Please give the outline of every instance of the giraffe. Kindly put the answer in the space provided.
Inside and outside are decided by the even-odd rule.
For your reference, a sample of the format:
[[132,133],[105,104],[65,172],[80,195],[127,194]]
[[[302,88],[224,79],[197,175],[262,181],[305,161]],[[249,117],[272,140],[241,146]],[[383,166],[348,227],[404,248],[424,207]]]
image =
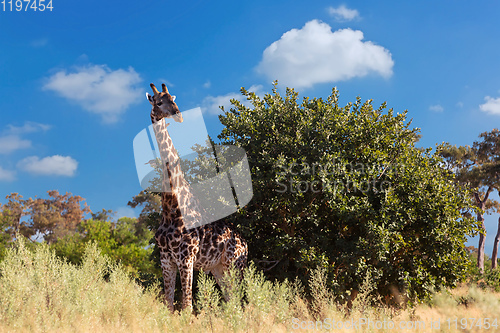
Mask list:
[[[196,198],[191,192],[189,183],[185,179],[179,162],[179,158],[167,129],[168,125],[163,118],[171,118],[180,123],[184,121],[175,100],[175,96],[170,95],[165,84],[162,84],[162,92],[158,91],[156,87],[151,83],[154,95],[145,94],[152,106],[151,118],[162,162],[162,189],[161,196],[162,208],[161,223],[155,234],[155,238],[160,251],[160,258],[164,282],[165,298],[168,307],[173,313],[174,307],[174,295],[176,274],[179,269],[182,288],[182,308],[192,308],[192,291],[193,271],[202,269],[206,272],[211,272],[219,285],[226,270],[233,264],[241,270],[246,266],[247,254],[247,244],[239,234],[229,225],[222,220],[204,224],[204,216]],[[201,222],[199,227],[188,228],[197,222]]]

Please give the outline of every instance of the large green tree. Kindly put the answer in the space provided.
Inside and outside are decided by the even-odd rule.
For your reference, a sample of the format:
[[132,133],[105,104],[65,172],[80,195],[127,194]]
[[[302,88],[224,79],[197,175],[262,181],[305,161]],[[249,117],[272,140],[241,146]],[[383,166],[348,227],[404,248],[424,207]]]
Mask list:
[[475,221],[462,213],[474,209],[467,189],[453,181],[453,176],[442,168],[442,159],[430,150],[414,147],[418,137],[418,129],[412,129],[406,120],[407,112],[396,114],[384,104],[374,110],[370,99],[363,103],[360,98],[344,107],[339,106],[339,95],[335,88],[327,99],[304,97],[300,103],[298,93],[291,89],[286,89],[286,96],[281,96],[275,84],[273,91],[262,98],[241,88],[251,106],[232,99],[233,107],[219,117],[225,127],[218,137],[223,144],[237,145],[246,151],[251,169],[254,196],[251,202],[231,219],[238,224],[249,244],[249,255],[271,276],[281,278],[307,277],[309,270],[321,264],[329,271],[333,287],[342,299],[350,289],[356,291],[367,275],[371,277],[378,293],[390,299],[404,293],[412,300],[424,299],[433,290],[453,285],[465,276],[469,263],[464,245],[467,236],[477,231]]

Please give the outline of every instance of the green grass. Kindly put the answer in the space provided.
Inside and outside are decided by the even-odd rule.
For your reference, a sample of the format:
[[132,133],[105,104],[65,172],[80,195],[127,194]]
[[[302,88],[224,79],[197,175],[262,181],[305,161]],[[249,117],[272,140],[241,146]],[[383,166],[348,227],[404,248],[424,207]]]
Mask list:
[[[305,299],[303,287],[298,281],[279,283],[269,281],[252,264],[245,272],[242,280],[234,271],[226,277],[225,287],[220,290],[211,276],[200,274],[194,312],[185,311],[171,314],[160,299],[160,285],[145,289],[135,282],[122,267],[100,253],[95,245],[88,245],[82,264],[77,266],[60,259],[43,244],[30,251],[21,239],[14,249],[9,250],[0,265],[0,332],[218,332],[277,332],[310,331],[306,328],[327,328],[326,324],[336,320],[359,322],[363,317],[372,322],[425,322],[427,327],[411,330],[415,332],[455,332],[452,321],[457,318],[458,331],[483,332],[485,328],[475,327],[460,331],[460,318],[500,318],[500,296],[492,290],[463,286],[455,290],[434,295],[432,301],[414,308],[397,310],[381,305],[375,307],[369,295],[373,288],[368,276],[350,308],[334,302],[333,297],[325,288],[326,282],[324,273],[321,269],[311,272],[309,287],[312,292],[312,299]],[[345,332],[393,332],[399,330],[369,328],[365,326],[358,329],[338,329],[330,331]],[[430,323],[440,321],[441,330],[430,330]],[[500,331],[500,322],[497,329],[492,326],[487,332]],[[448,327],[447,319],[451,319],[452,327]]]

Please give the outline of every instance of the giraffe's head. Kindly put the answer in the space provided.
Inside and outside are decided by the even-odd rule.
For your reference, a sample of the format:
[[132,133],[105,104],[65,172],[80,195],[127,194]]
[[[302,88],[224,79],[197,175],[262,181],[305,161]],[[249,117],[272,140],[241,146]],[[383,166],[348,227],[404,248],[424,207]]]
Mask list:
[[150,84],[154,94],[152,97],[148,92],[146,95],[148,99],[152,106],[151,117],[152,121],[156,122],[164,118],[173,118],[177,122],[182,122],[183,120],[181,113],[178,107],[174,101],[176,97],[170,95],[167,88],[165,84],[162,84],[162,92],[159,92],[153,83]]

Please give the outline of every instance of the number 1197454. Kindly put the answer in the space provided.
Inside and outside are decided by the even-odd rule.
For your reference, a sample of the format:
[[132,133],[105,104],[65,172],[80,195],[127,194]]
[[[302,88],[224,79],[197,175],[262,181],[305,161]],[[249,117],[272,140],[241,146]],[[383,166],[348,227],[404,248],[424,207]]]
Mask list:
[[2,0],[0,3],[0,9],[5,12],[8,11],[12,12],[13,11],[52,11],[53,7],[52,0]]

